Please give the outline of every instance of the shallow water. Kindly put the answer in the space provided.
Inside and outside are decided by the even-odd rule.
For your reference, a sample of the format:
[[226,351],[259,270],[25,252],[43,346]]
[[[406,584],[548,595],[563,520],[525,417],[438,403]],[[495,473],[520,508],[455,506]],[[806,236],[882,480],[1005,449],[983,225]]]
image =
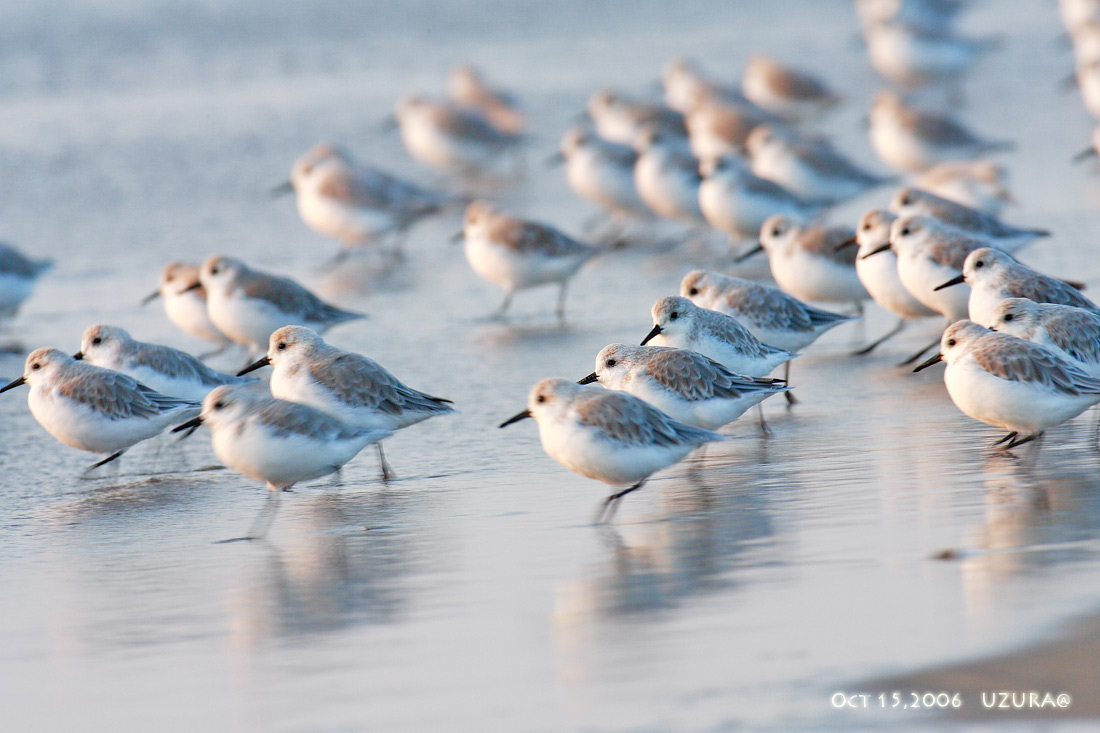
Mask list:
[[[89,1],[0,4],[0,143],[2,236],[59,261],[4,338],[76,350],[82,329],[94,321],[124,325],[137,337],[199,350],[154,307],[138,307],[165,261],[227,252],[272,271],[293,275],[370,320],[333,330],[330,341],[372,356],[414,387],[455,399],[460,413],[410,428],[385,444],[399,479],[382,487],[372,450],[346,467],[340,487],[325,479],[285,495],[268,543],[213,544],[243,532],[266,500],[262,487],[229,471],[195,471],[216,462],[203,431],[183,443],[151,440],[90,481],[78,478],[92,457],[56,444],[33,422],[20,391],[0,397],[0,716],[5,729],[492,730],[837,729],[868,722],[830,707],[831,694],[866,679],[999,651],[1055,634],[1069,619],[1100,607],[1100,485],[1090,417],[1050,432],[1035,465],[987,453],[995,433],[961,415],[948,401],[938,368],[914,375],[892,364],[935,336],[935,324],[922,325],[863,360],[846,356],[855,344],[891,325],[881,311],[828,335],[793,366],[800,405],[766,404],[773,437],[761,440],[751,419],[730,427],[731,441],[660,475],[625,501],[611,529],[587,524],[606,488],[563,469],[543,454],[530,421],[499,432],[494,425],[523,407],[529,386],[544,376],[583,377],[601,346],[645,335],[652,301],[676,290],[682,273],[713,261],[721,246],[611,253],[584,270],[571,285],[566,327],[552,320],[553,291],[520,294],[510,324],[485,322],[500,293],[475,277],[448,238],[460,225],[456,214],[415,228],[403,263],[388,271],[370,256],[335,274],[318,269],[336,248],[300,224],[291,201],[266,198],[299,153],[323,138],[424,182],[436,182],[377,127],[398,95],[412,89],[440,92],[449,64],[468,59],[523,95],[535,124],[527,180],[494,193],[508,208],[576,231],[593,210],[570,194],[560,173],[539,166],[591,90],[606,83],[641,92],[669,56],[690,53],[716,74],[732,78],[750,53],[762,49],[821,71],[850,99],[825,126],[843,149],[879,171],[858,122],[877,84],[854,40],[855,18],[847,2],[632,4],[465,2],[204,4],[133,0],[104,9]],[[1068,164],[1092,127],[1077,98],[1054,88],[1071,64],[1049,2],[982,3],[966,27],[1005,34],[1005,47],[978,67],[966,88],[965,115],[983,133],[1016,137],[1013,222],[1052,228],[1056,236],[1024,253],[1030,265],[1100,286],[1092,239],[1098,222],[1096,171]],[[835,212],[839,222],[887,200],[882,190]],[[0,379],[18,375],[22,359],[4,356]],[[929,559],[944,548],[962,553],[956,562]],[[216,362],[227,370],[245,361],[235,354]],[[917,715],[873,720],[912,725]]]

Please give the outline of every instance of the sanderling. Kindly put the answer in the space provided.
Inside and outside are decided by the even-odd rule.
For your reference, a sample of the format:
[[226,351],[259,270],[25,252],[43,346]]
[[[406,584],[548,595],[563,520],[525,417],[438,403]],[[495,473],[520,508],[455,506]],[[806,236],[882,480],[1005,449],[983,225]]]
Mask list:
[[835,313],[813,307],[782,291],[759,283],[714,272],[696,270],[687,274],[681,281],[680,295],[690,299],[699,307],[717,311],[733,317],[763,343],[794,353],[806,348],[825,332],[843,323],[857,320],[855,316]]
[[976,158],[988,153],[1013,148],[1013,143],[1006,141],[991,141],[980,137],[955,119],[907,104],[897,93],[888,91],[879,94],[874,101],[869,116],[870,124],[869,133],[872,146],[880,159],[889,166],[905,172],[922,171],[937,163]]
[[621,344],[611,344],[600,351],[596,358],[595,371],[580,381],[582,385],[598,381],[602,386],[634,395],[681,422],[703,428],[714,430],[734,421],[747,410],[771,396],[789,390],[782,380],[752,378],[733,373],[721,364],[695,351],[657,346],[632,346]]
[[634,171],[635,186],[641,198],[654,213],[661,217],[696,224],[702,223],[703,218],[699,202],[699,187],[701,179],[698,160],[680,144],[679,138],[671,137],[657,128],[644,129],[636,142],[639,152]]
[[943,315],[949,324],[968,316],[969,286],[939,290],[939,285],[962,272],[963,265],[969,253],[987,245],[984,240],[974,238],[926,216],[902,216],[891,224],[889,242],[860,255],[861,258],[870,258],[891,249],[896,254],[898,275],[902,283],[912,296],[927,307]]
[[797,121],[815,117],[840,103],[840,97],[821,80],[804,71],[785,66],[769,57],[758,55],[749,60],[742,74],[741,89],[744,96],[760,107],[788,120]]
[[847,226],[824,227],[803,224],[789,217],[777,215],[766,220],[760,231],[760,244],[737,259],[742,260],[761,250],[767,253],[773,278],[784,291],[802,300],[836,303],[852,303],[858,312],[862,312],[861,301],[870,298],[855,269],[855,252],[839,245],[855,240],[855,232]]
[[611,494],[601,506],[594,521],[609,520],[619,499],[640,488],[652,474],[679,461],[698,446],[726,439],[721,434],[679,422],[633,395],[597,387],[579,385],[564,379],[545,379],[536,384],[529,393],[528,408],[502,423],[501,428],[531,416],[538,424],[541,443],[546,453],[563,466],[579,474],[613,485],[630,484],[628,488]]
[[478,70],[467,64],[460,64],[452,68],[448,82],[448,94],[453,101],[461,105],[473,108],[486,117],[495,128],[507,133],[518,134],[523,132],[526,125],[526,121],[513,94],[495,88],[489,84]]
[[48,260],[35,260],[27,257],[13,246],[0,242],[0,318],[14,316],[20,306],[30,295],[38,278],[46,271],[52,267],[52,262]]
[[577,126],[567,131],[560,142],[560,159],[565,162],[567,181],[574,192],[606,209],[620,227],[631,217],[649,218],[651,214],[639,195],[634,182],[634,167],[639,155],[631,146],[604,140],[583,126]]
[[962,412],[977,420],[1010,432],[995,445],[1004,443],[1008,449],[1040,437],[1044,430],[1072,419],[1100,401],[1100,380],[1062,359],[1048,348],[1008,334],[991,331],[969,320],[963,320],[950,325],[942,336],[940,352],[913,370],[919,371],[942,360],[947,363],[944,380],[951,399]]
[[735,94],[732,88],[723,88],[704,74],[693,61],[682,57],[677,57],[667,61],[662,70],[661,81],[664,92],[665,103],[671,108],[686,115],[704,101],[713,98],[725,98]]
[[990,245],[1011,252],[1041,237],[1050,236],[1050,231],[1043,229],[1018,228],[1006,224],[993,216],[919,189],[907,187],[896,192],[890,202],[889,209],[900,217],[915,215],[931,216],[943,223],[967,233],[986,239]]
[[142,300],[142,306],[159,297],[163,299],[166,314],[171,322],[186,333],[197,338],[215,343],[220,348],[199,356],[204,358],[222,353],[233,341],[224,335],[211,321],[207,306],[206,291],[201,285],[199,277],[200,266],[185,262],[172,262],[165,266],[160,275],[158,289]]
[[86,329],[82,336],[80,351],[73,357],[95,366],[124,373],[162,394],[198,403],[216,386],[251,382],[257,380],[229,375],[214,370],[192,355],[167,346],[136,341],[122,328],[97,324]]
[[1038,272],[1024,265],[1005,252],[993,248],[985,247],[973,251],[968,254],[964,263],[962,273],[938,285],[936,289],[944,289],[965,282],[970,288],[968,303],[969,319],[986,327],[994,322],[997,305],[1006,298],[1021,297],[1042,303],[1052,303],[1073,306],[1100,313],[1100,308],[1082,295],[1074,285]]
[[292,280],[255,270],[233,258],[217,255],[206,260],[200,269],[200,281],[207,294],[207,305],[211,320],[220,331],[234,341],[248,347],[252,353],[262,353],[266,350],[270,334],[282,325],[305,325],[319,332],[346,322],[367,317],[361,314],[346,311],[326,303]]
[[420,96],[408,96],[399,101],[395,114],[403,143],[412,157],[434,168],[474,176],[495,170],[505,154],[517,152],[523,140],[521,135],[500,131],[482,115],[467,108],[448,103],[436,102]]
[[322,477],[336,472],[369,444],[391,436],[390,430],[348,425],[314,407],[255,394],[245,387],[221,386],[211,391],[203,401],[201,414],[176,428],[173,432],[192,429],[203,423],[211,429],[214,452],[221,461],[245,475],[265,481],[272,492],[268,505],[243,540],[260,539],[265,535],[277,509],[279,491],[297,483]]
[[1100,378],[1100,314],[1077,307],[1058,304],[1038,303],[1026,298],[1010,298],[998,303],[990,329],[1022,338],[1052,349],[1063,358],[1096,378]]
[[564,318],[564,300],[568,281],[587,260],[599,253],[600,249],[577,241],[549,226],[499,213],[486,203],[474,202],[467,208],[462,236],[465,240],[465,255],[471,267],[479,276],[505,289],[505,298],[496,316],[502,317],[508,309],[515,291],[550,283],[560,283],[556,312],[559,318]]
[[28,405],[37,422],[57,440],[69,446],[94,453],[110,453],[108,457],[92,465],[89,471],[116,459],[136,443],[160,434],[168,426],[193,417],[198,411],[200,404],[159,393],[127,375],[81,362],[55,348],[38,348],[27,357],[23,375],[0,389],[1,393],[23,384],[29,384]]
[[457,197],[423,188],[376,168],[354,162],[348,154],[330,145],[318,145],[296,160],[293,166],[289,183],[276,189],[276,193],[290,189],[294,191],[299,214],[305,223],[320,234],[338,239],[341,244],[341,256],[352,248],[370,243],[390,234],[396,235],[398,247],[407,229],[425,216],[438,213],[459,202]]
[[[368,429],[395,431],[438,415],[453,413],[450,400],[433,396],[408,387],[370,358],[329,345],[313,331],[302,326],[286,326],[275,331],[271,336],[267,355],[239,372],[239,376],[269,364],[273,367],[270,387],[273,397],[317,408],[348,424]],[[392,474],[379,441],[378,448],[383,480],[388,480]]]
[[754,128],[762,124],[780,125],[781,121],[749,105],[722,99],[706,98],[686,113],[685,123],[689,132],[689,142],[693,153],[702,161],[713,160],[726,155],[741,154],[745,152],[748,138]]
[[892,21],[864,26],[864,33],[869,61],[876,72],[888,81],[903,87],[914,88],[934,83],[955,83],[983,53],[996,45],[996,40],[974,39],[963,38],[949,33],[937,33],[901,22]]
[[797,195],[808,200],[834,203],[845,200],[890,180],[864,171],[823,141],[802,142],[782,133],[773,125],[761,125],[754,129],[748,138],[746,145],[752,161],[753,172],[762,177],[775,181]]
[[996,217],[1005,203],[1013,203],[1013,198],[1008,188],[1006,169],[998,164],[984,160],[941,162],[914,178],[914,184],[917,188]]
[[751,171],[746,163],[733,156],[723,156],[706,168],[706,175],[699,185],[699,204],[704,217],[711,226],[725,233],[735,242],[752,237],[757,237],[764,222],[772,215],[781,214],[801,219],[811,217],[820,210],[821,205],[804,201],[775,182],[759,177]]
[[[855,264],[859,279],[876,303],[898,316],[898,322],[894,329],[856,353],[861,354],[869,353],[876,347],[901,331],[909,320],[937,315],[937,313],[916,299],[908,290],[900,279],[897,256],[888,249],[891,226],[896,217],[888,212],[881,210],[870,210],[863,215],[857,227],[856,240],[859,247]],[[876,252],[884,245],[888,248],[884,252]],[[871,252],[880,255],[871,258]]]
[[644,346],[651,342],[657,346],[665,346],[695,351],[716,361],[734,373],[754,377],[763,377],[798,355],[760,341],[735,318],[716,311],[697,306],[686,297],[668,296],[655,301],[652,310],[654,326],[640,344]]
[[601,137],[611,141],[627,145],[633,145],[645,128],[650,127],[666,131],[686,139],[687,132],[682,114],[664,106],[638,102],[607,89],[603,89],[593,93],[588,102],[588,113]]

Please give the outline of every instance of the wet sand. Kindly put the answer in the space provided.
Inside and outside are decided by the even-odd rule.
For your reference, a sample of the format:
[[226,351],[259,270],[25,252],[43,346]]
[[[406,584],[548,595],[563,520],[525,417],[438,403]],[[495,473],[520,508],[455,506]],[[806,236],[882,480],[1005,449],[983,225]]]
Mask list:
[[[956,710],[947,709],[944,718],[974,721],[994,721],[1082,719],[1100,717],[1100,613],[1073,623],[1065,633],[1052,640],[1025,645],[1018,650],[961,663],[929,668],[852,686],[875,694],[903,690],[961,693],[965,704]],[[1057,700],[1048,700],[1046,693],[1055,696],[1067,694],[1072,698],[1069,705],[1060,707]],[[1032,696],[1033,691],[1039,693],[1038,706]]]

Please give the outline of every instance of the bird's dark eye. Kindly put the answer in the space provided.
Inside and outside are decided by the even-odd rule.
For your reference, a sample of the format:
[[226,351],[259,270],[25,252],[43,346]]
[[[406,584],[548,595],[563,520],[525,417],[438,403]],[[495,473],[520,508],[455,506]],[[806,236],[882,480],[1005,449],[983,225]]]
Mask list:
[[677,320],[679,316],[678,312],[672,312],[670,315],[670,320]]
[[782,231],[782,230],[778,228],[774,228],[771,235],[777,237],[781,235]]
[[102,341],[102,338],[98,337],[93,338],[93,339],[91,343],[94,345],[100,345]]
[[900,231],[901,236],[907,236],[911,234],[911,230],[907,227],[903,227]]
[[216,266],[211,268],[211,274],[215,275],[219,273],[219,268]]
[[1010,313],[1004,315],[1003,320],[1006,322],[1011,321],[1014,319],[1014,315]]
[[866,222],[862,227],[864,231],[869,231],[872,227],[872,223],[870,222]]
[[616,360],[612,359],[610,359],[606,361],[606,366],[609,367],[613,367],[617,364]]
[[905,206],[910,205],[911,201],[910,197],[907,195],[902,197],[900,201],[901,205]]
[[32,370],[39,370],[41,365],[38,363],[33,363],[31,367]]
[[544,395],[538,395],[535,401],[541,404],[546,402],[546,399]]
[[698,289],[693,287],[689,289],[689,295],[693,296],[698,294],[699,290]]
[[956,341],[955,339],[951,339],[949,340],[948,341],[948,346],[954,346],[956,345]]
[[277,345],[277,349],[280,350],[285,350],[287,346],[285,342],[279,342]]
[[224,404],[221,400],[217,401],[213,404],[213,409],[215,410],[219,410],[223,408]]
[[980,260],[975,263],[975,268],[981,268],[984,266],[984,262]]

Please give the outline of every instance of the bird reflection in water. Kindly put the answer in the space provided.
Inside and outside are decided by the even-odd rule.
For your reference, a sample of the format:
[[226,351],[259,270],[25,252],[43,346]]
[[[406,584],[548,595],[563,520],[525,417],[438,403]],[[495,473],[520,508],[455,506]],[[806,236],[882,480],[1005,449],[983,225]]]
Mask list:
[[962,559],[962,577],[969,613],[978,616],[996,614],[1000,604],[999,589],[1009,580],[1020,575],[1049,572],[1052,566],[1078,561],[1094,555],[1100,533],[1100,477],[1095,471],[1095,456],[1071,447],[1064,457],[1047,456],[1038,470],[1031,461],[1002,453],[989,455],[982,467],[985,474],[984,521],[972,529],[965,538],[965,549],[957,553]]
[[[660,492],[660,516],[653,521],[602,526],[595,529],[605,550],[604,556],[585,577],[564,583],[557,591],[555,619],[561,631],[602,618],[674,608],[691,596],[728,587],[736,582],[730,573],[743,565],[757,563],[762,552],[767,554],[775,535],[768,498],[731,472],[703,474],[688,467],[672,488],[657,480],[649,489]],[[721,483],[717,476],[730,477]]]
[[425,550],[429,539],[408,526],[407,512],[417,499],[397,492],[377,491],[363,494],[335,493],[312,497],[300,497],[294,504],[296,515],[283,523],[278,537],[266,542],[252,562],[241,565],[237,582],[230,595],[231,631],[236,647],[252,648],[272,639],[313,634],[365,624],[385,624],[400,621],[409,602],[409,579],[426,565]]

